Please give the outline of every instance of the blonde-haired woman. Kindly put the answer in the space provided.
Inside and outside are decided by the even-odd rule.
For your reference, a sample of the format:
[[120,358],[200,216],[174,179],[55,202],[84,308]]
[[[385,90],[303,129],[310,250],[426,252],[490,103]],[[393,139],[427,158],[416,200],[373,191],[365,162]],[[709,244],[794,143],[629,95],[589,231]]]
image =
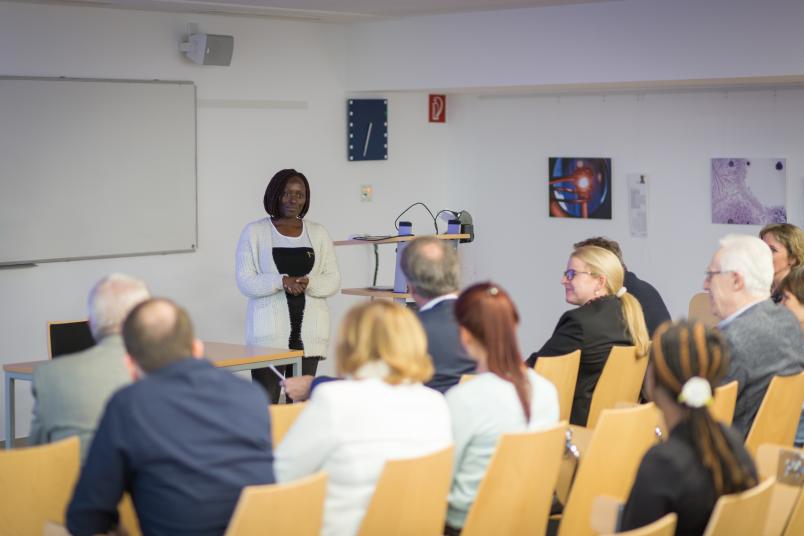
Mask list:
[[760,231],[759,236],[771,249],[773,262],[774,273],[771,291],[773,301],[777,303],[782,301],[783,296],[779,288],[781,281],[790,273],[791,269],[804,264],[804,232],[795,225],[787,223],[768,224]]
[[421,385],[434,374],[424,331],[415,315],[405,307],[391,302],[373,301],[356,306],[348,312],[341,325],[336,349],[337,371],[345,380],[326,383],[315,389],[308,404],[275,452],[275,473],[279,482],[289,481],[323,470],[329,474],[322,535],[351,535],[357,532],[385,462],[390,459],[421,456],[449,446],[452,441],[448,407],[442,394]]
[[583,246],[574,250],[570,257],[561,281],[564,287],[566,301],[578,307],[564,313],[559,320],[553,334],[540,350],[532,354],[528,360],[529,365],[534,366],[536,359],[566,354],[580,349],[582,353],[570,419],[571,424],[586,425],[592,395],[612,346],[635,346],[639,356],[647,355],[649,338],[641,306],[634,296],[623,286],[624,272],[621,264],[616,255],[605,249],[595,246]]

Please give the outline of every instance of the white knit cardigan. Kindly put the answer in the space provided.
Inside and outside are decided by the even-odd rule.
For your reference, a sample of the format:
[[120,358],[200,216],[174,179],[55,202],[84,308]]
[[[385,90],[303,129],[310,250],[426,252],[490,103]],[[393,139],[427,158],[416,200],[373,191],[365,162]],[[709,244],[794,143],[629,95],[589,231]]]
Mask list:
[[[246,343],[279,348],[287,348],[290,334],[290,321],[287,302],[280,273],[273,259],[271,230],[272,226],[269,217],[247,224],[241,235],[236,252],[236,274],[238,289],[248,298],[246,326]],[[308,276],[309,282],[305,292],[305,304],[301,335],[306,356],[326,356],[330,331],[330,320],[326,298],[336,293],[340,287],[340,275],[332,241],[324,226],[305,219],[304,224],[315,254],[314,264]]]

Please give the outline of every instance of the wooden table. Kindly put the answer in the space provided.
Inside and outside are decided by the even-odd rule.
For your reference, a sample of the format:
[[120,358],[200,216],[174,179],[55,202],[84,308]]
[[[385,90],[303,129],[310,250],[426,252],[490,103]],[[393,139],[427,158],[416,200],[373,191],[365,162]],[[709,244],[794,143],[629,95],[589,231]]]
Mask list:
[[[301,359],[303,355],[302,351],[217,342],[204,342],[205,355],[216,367],[224,368],[233,372],[263,368],[269,365],[293,365],[293,376],[301,376]],[[34,369],[39,365],[51,360],[39,360],[26,362],[7,364],[3,366],[5,378],[4,404],[5,414],[4,428],[6,449],[12,449],[15,436],[15,380],[32,381]]]

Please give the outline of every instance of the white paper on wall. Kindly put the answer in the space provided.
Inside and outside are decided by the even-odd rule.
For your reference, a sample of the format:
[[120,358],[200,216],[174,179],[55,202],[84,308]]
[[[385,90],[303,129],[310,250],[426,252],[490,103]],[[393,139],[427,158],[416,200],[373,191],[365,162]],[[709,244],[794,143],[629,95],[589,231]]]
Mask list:
[[643,238],[647,237],[647,178],[645,174],[634,173],[627,176],[629,199],[629,224],[631,236]]

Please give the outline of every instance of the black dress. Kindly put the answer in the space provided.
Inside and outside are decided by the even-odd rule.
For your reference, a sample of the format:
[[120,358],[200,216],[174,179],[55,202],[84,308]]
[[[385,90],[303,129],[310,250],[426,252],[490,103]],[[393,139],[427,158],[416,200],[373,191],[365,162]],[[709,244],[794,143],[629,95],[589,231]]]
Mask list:
[[[310,247],[272,247],[272,254],[279,273],[286,274],[291,277],[303,277],[311,272],[315,259],[314,250]],[[305,294],[294,295],[286,292],[290,322],[290,334],[287,347],[292,350],[304,350],[301,334],[305,304]],[[260,383],[267,391],[272,403],[278,403],[281,392],[281,388],[278,377],[268,369],[257,369],[252,371],[252,378]],[[307,356],[302,359],[302,375],[315,375],[318,362],[322,356]],[[292,365],[275,367],[286,377],[293,377]]]

